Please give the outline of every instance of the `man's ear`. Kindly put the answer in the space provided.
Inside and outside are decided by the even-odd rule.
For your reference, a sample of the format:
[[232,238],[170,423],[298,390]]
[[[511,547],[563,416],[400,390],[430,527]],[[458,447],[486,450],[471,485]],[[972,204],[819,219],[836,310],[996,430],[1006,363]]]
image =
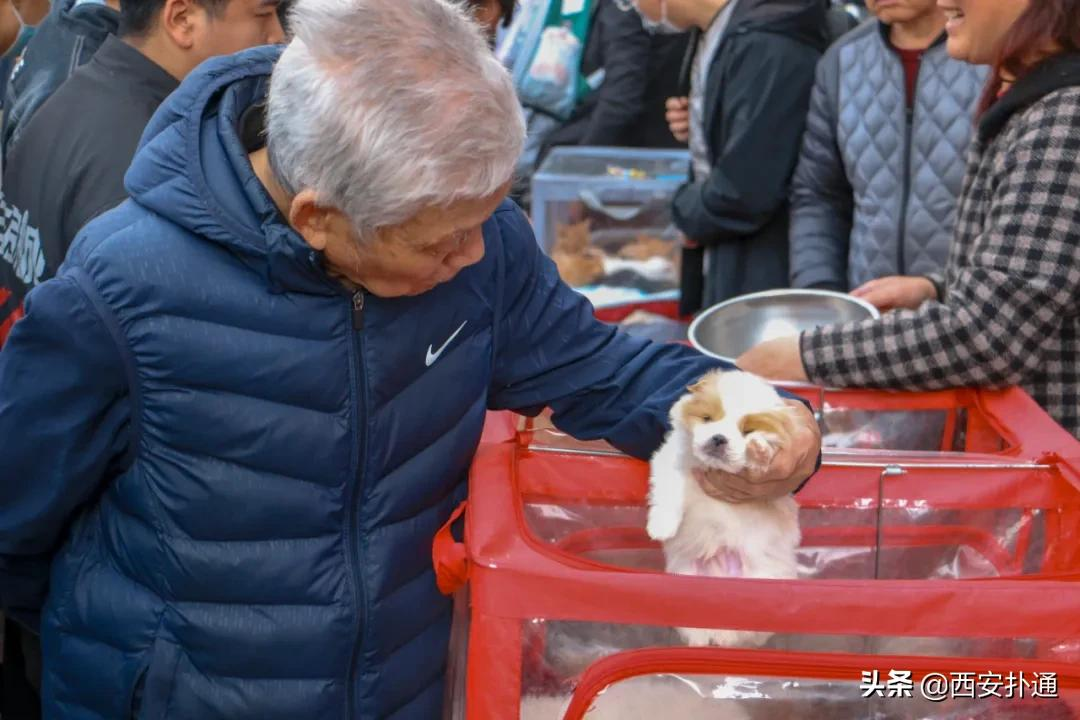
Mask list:
[[205,9],[194,0],[166,0],[159,20],[164,31],[179,48],[186,51],[194,47],[198,34],[199,25],[205,21]]
[[317,194],[312,190],[306,189],[299,192],[291,201],[288,220],[290,225],[297,231],[312,248],[318,251],[324,251],[328,242],[328,232],[329,224],[328,209],[319,205],[317,201]]

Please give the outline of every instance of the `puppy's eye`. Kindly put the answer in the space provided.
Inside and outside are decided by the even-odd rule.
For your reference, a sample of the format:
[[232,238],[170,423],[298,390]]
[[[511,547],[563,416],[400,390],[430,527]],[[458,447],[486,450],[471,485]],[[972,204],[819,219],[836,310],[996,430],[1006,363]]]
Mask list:
[[703,417],[702,415],[702,420],[707,423],[712,421],[712,417],[708,415],[704,415]]

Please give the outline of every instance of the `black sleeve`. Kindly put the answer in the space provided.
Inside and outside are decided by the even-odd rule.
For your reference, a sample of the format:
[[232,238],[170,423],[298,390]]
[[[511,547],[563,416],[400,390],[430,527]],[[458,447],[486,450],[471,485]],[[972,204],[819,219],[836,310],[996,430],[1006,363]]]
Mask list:
[[676,195],[672,209],[676,224],[688,238],[711,245],[729,238],[751,235],[761,230],[787,202],[791,176],[798,157],[819,52],[788,37],[769,32],[751,32],[729,39],[715,63],[709,79],[710,85],[719,84],[719,92],[709,92],[710,99],[717,98],[720,106],[709,129],[710,144],[715,159],[710,176],[683,186]]
[[123,202],[127,197],[123,180],[135,152],[138,139],[138,133],[129,133],[130,139],[123,142],[119,139],[107,148],[94,148],[87,158],[78,176],[72,178],[67,200],[63,206],[63,213],[61,221],[61,240],[65,254],[82,227],[98,216]]
[[585,145],[623,145],[629,142],[642,116],[649,77],[650,39],[635,11],[621,11],[611,0],[603,0],[595,21],[599,25],[605,75],[602,85],[596,92],[595,104],[581,143]]

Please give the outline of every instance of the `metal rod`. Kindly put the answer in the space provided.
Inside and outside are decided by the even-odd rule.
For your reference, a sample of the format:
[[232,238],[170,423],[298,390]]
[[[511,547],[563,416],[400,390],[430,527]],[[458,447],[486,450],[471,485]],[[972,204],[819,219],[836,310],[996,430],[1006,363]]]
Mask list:
[[907,473],[904,469],[895,465],[887,466],[880,474],[878,481],[878,498],[876,510],[876,538],[874,558],[874,580],[880,579],[880,569],[883,540],[884,521],[883,517],[884,505],[884,485],[886,477],[897,477]]
[[833,462],[826,459],[822,462],[824,467],[869,468],[880,468],[884,466],[891,466],[900,468],[921,469],[991,470],[1049,470],[1054,467],[1046,464],[992,463],[936,463],[902,462]]
[[630,458],[630,456],[616,450],[607,450],[599,449],[595,450],[574,448],[559,448],[537,445],[530,445],[526,447],[531,452],[577,455],[617,457],[623,457]]
[[[862,461],[830,461],[826,455],[822,467],[859,468],[875,468],[890,467],[920,469],[994,470],[1050,470],[1054,466],[1034,463],[952,463],[930,462]],[[530,445],[526,447],[531,452],[587,456],[620,457],[631,457],[616,450],[571,448],[561,448],[539,445]]]

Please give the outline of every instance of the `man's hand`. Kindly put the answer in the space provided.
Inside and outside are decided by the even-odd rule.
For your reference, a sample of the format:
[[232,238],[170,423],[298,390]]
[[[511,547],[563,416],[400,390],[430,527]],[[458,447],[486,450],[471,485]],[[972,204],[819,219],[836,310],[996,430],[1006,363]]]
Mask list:
[[736,360],[736,364],[740,369],[760,376],[767,379],[777,381],[810,382],[801,358],[799,336],[789,336],[763,342],[750,349]]
[[750,472],[734,475],[714,470],[704,471],[698,478],[703,490],[712,497],[731,503],[742,503],[775,499],[792,493],[814,472],[821,447],[821,435],[819,426],[812,412],[801,401],[789,400],[788,404],[791,409],[793,429],[789,443],[779,448],[768,467],[762,471]]
[[937,292],[932,282],[924,277],[891,276],[873,280],[852,291],[851,295],[864,300],[875,306],[881,313],[897,309],[918,309],[925,301],[937,299]]
[[666,119],[672,134],[678,142],[687,142],[689,138],[689,99],[686,97],[673,97],[666,100]]

